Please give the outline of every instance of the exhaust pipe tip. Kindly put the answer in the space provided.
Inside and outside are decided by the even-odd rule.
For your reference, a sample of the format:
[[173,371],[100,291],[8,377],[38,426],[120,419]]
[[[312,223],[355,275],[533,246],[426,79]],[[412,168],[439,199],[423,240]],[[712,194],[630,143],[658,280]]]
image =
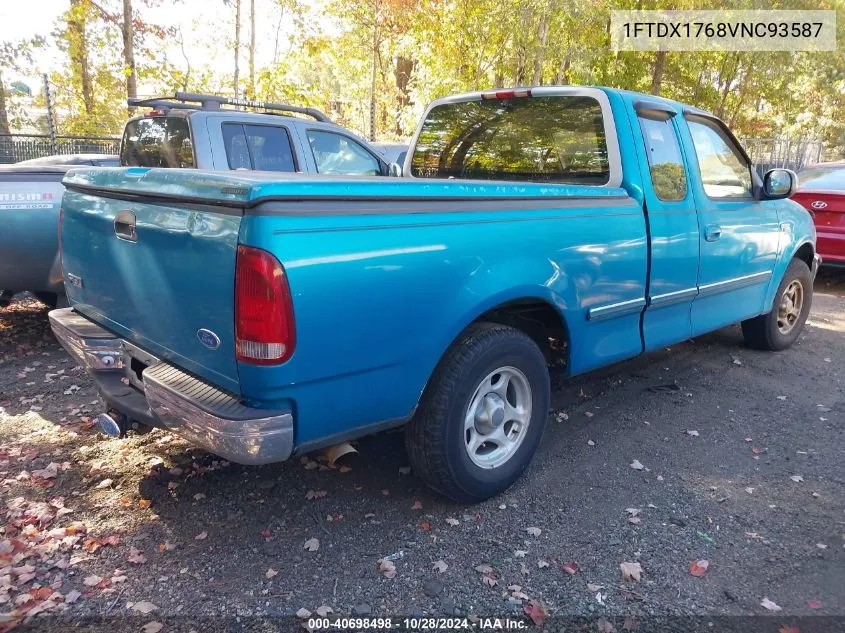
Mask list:
[[122,432],[121,425],[112,416],[107,413],[102,413],[97,416],[96,421],[101,431],[111,438],[117,438],[121,436]]

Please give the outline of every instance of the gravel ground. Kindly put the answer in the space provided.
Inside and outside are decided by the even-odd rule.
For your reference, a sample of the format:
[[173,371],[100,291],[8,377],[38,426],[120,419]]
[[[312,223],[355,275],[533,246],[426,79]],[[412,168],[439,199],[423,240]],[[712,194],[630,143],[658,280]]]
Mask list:
[[[461,615],[481,629],[480,615],[512,616],[529,625],[547,615],[547,630],[590,630],[720,630],[813,631],[845,631],[845,453],[843,375],[845,351],[845,274],[823,273],[817,281],[813,313],[804,334],[793,348],[777,355],[745,349],[737,326],[572,381],[554,376],[553,412],[540,450],[527,474],[509,491],[485,503],[462,507],[439,498],[408,472],[400,431],[364,438],[331,468],[322,454],[264,467],[232,466],[161,431],[112,441],[97,432],[91,419],[100,411],[96,391],[51,336],[44,306],[26,297],[0,312],[0,567],[0,612],[13,614],[0,629],[66,630],[71,627],[134,631],[287,630],[298,628],[296,611],[332,608],[334,615]],[[620,564],[639,563],[641,580],[623,580]],[[379,569],[379,560],[393,554],[395,574]]]

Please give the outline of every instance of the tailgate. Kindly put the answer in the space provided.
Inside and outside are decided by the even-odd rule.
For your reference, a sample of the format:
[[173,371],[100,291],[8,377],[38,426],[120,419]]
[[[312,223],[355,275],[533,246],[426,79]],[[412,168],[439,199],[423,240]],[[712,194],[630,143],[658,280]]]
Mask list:
[[[119,187],[96,189],[99,181],[115,179],[114,170],[86,170],[84,183],[78,177],[65,179],[68,189],[63,200],[62,231],[62,255],[68,299],[78,311],[149,352],[237,394],[239,390],[234,339],[234,292],[235,268],[241,213],[237,200],[190,203],[188,195],[181,200],[152,199],[142,192],[130,195],[121,192]],[[139,180],[133,176],[133,189],[144,191]],[[149,187],[161,192],[162,186]]]

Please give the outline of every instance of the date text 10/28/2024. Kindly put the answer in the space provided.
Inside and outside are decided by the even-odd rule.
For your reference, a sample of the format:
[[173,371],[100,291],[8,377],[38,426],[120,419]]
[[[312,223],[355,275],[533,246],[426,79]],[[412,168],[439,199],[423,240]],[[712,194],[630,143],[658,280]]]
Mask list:
[[392,630],[423,631],[468,630],[488,631],[499,630],[524,630],[528,628],[529,624],[526,620],[517,618],[497,617],[460,618],[412,617],[341,617],[333,618],[309,618],[306,623],[309,630],[314,631],[324,630],[329,631],[373,631]]

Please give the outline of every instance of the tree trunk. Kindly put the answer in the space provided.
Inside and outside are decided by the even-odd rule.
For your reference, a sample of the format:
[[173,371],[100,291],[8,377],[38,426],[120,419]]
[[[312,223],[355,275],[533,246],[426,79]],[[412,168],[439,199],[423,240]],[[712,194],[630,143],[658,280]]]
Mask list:
[[[137,81],[135,60],[134,53],[134,27],[132,11],[132,0],[123,0],[123,25],[122,30],[124,51],[123,51],[126,76],[126,91],[128,99],[137,97]],[[133,108],[129,107],[128,112],[131,117]]]
[[557,72],[555,76],[555,85],[567,85],[570,83],[569,70],[571,62],[570,57],[570,52],[568,49],[560,64]]
[[237,98],[239,93],[239,61],[240,37],[241,0],[235,0],[236,15],[235,18],[235,33],[234,56],[234,63],[235,61],[233,86],[234,90],[234,97]]
[[371,74],[370,101],[369,111],[370,119],[370,126],[369,141],[376,141],[376,87],[377,73],[378,51],[379,40],[378,39],[378,10],[376,10],[376,16],[374,16],[373,25],[372,59]]
[[659,96],[663,79],[665,63],[666,51],[661,50],[657,51],[653,73],[651,89],[651,94]]
[[540,22],[538,29],[539,46],[534,61],[533,85],[542,85],[542,69],[545,56],[549,27],[548,19],[546,15],[541,15]]
[[254,99],[255,97],[255,67],[254,62],[256,42],[255,25],[255,0],[250,0],[250,35],[249,58],[249,98]]
[[10,129],[7,112],[6,101],[6,95],[2,77],[2,73],[0,73],[0,134],[10,134]]
[[397,136],[403,136],[404,132],[401,122],[401,117],[402,109],[410,105],[411,100],[407,90],[415,64],[414,60],[400,55],[396,59],[395,78],[395,84],[398,92],[397,103],[397,111],[395,131]]
[[87,12],[86,0],[70,0],[71,6],[68,22],[68,30],[69,50],[73,74],[75,75],[81,87],[83,104],[86,114],[91,114],[94,108],[92,85],[89,65],[87,36],[86,32]]

